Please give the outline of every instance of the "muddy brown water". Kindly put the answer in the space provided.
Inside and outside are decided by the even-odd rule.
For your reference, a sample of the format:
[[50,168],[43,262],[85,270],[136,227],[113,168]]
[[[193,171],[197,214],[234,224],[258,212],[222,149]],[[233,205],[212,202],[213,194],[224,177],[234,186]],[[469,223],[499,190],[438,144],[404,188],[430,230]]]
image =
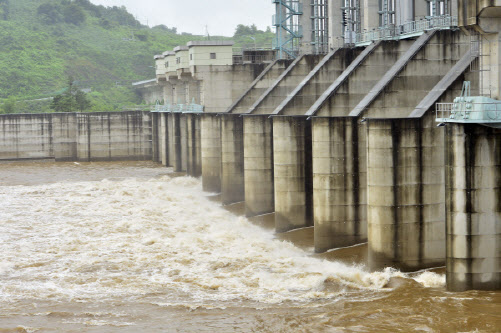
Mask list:
[[171,176],[171,170],[149,162],[97,163],[71,163],[31,162],[31,163],[0,163],[0,332],[482,332],[501,332],[501,292],[472,291],[459,293],[446,292],[444,268],[407,274],[392,270],[371,273],[366,270],[367,245],[363,244],[313,255],[313,229],[307,228],[281,234],[273,234],[273,214],[249,219],[243,218],[243,203],[222,207],[215,197],[202,191],[200,181],[180,175]]

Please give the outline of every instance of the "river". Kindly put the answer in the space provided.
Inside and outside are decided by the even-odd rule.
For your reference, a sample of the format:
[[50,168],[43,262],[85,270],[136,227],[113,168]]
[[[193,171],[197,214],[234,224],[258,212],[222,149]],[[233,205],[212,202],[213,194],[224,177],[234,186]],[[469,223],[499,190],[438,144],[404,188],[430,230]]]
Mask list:
[[501,292],[472,291],[457,293],[446,292],[444,269],[405,274],[395,270],[368,273],[365,267],[366,244],[319,255],[312,255],[311,230],[307,229],[275,236],[265,218],[249,220],[238,214],[238,205],[232,211],[224,208],[208,193],[202,192],[200,180],[172,174],[169,169],[150,162],[96,163],[34,163],[0,163],[0,332],[300,332],[501,332]]

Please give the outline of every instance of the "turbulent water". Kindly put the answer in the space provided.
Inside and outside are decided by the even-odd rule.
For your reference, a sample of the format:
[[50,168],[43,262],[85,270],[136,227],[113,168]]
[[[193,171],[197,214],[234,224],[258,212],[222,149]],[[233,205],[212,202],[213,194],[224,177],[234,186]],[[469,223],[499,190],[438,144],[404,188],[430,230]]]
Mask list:
[[450,293],[445,291],[445,275],[432,272],[405,274],[392,270],[369,273],[361,262],[350,264],[319,258],[287,241],[277,238],[272,232],[226,210],[202,191],[200,181],[189,177],[171,177],[167,169],[148,162],[134,163],[58,163],[0,164],[0,332],[397,332],[501,332],[501,292],[480,292]]

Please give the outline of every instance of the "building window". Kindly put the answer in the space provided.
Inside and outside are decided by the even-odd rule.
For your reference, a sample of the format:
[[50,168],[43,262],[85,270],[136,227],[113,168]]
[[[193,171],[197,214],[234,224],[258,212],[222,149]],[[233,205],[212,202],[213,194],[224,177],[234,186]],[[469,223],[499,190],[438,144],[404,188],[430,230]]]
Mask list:
[[182,58],[178,57],[176,59],[176,64],[180,64],[181,63],[181,59]]
[[379,0],[379,25],[382,27],[390,25],[395,24],[395,0]]
[[441,0],[426,0],[427,2],[427,16],[431,17],[434,16],[441,16],[446,14],[446,10],[445,1]]
[[167,62],[169,61],[165,62],[165,68],[168,68],[169,66],[169,62]]
[[210,59],[216,59],[216,53],[210,53]]
[[193,54],[190,54],[190,60],[193,60]]

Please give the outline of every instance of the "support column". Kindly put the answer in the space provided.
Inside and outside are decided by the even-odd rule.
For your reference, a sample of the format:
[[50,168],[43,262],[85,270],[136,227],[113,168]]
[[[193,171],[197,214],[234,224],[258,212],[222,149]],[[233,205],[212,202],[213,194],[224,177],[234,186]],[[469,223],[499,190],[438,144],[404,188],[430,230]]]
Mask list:
[[168,144],[170,139],[169,137],[168,120],[168,115],[170,114],[164,113],[160,113],[159,130],[159,159],[163,166],[169,166],[169,148]]
[[221,193],[221,199],[223,204],[228,204],[245,201],[244,176],[244,155],[243,132],[243,118],[238,115],[229,114],[221,116],[221,138],[222,158]]
[[201,99],[200,88],[200,81],[192,79],[188,81],[188,103],[193,103],[193,99],[196,104],[200,104]]
[[244,132],[244,171],[245,205],[245,212],[246,216],[250,217],[274,212],[274,176],[273,153],[273,127],[272,120],[266,116],[248,116],[243,118]]
[[187,170],[188,146],[188,130],[187,115],[183,114],[178,114],[179,123],[180,151],[179,150],[180,170],[178,171],[186,172]]
[[202,169],[202,176],[203,190],[205,191],[219,193],[221,192],[221,125],[220,118],[215,114],[206,113],[202,115],[201,124],[201,135],[202,139],[201,143]]
[[311,140],[311,122],[302,117],[273,117],[273,124],[274,171],[275,196],[275,226],[277,232],[284,232],[295,229],[313,225],[312,214],[312,189]]
[[173,167],[175,172],[183,172],[182,158],[181,121],[181,113],[169,113],[168,120],[168,124],[169,138],[168,147],[169,165]]
[[159,144],[159,133],[158,129],[159,129],[158,123],[159,117],[159,113],[157,112],[151,112],[152,124],[152,161],[155,162],[159,162],[160,160],[159,155],[160,157]]
[[166,113],[166,124],[167,132],[166,151],[168,166],[175,167],[176,163],[176,148],[175,142],[176,138],[175,133],[175,113]]
[[193,114],[187,114],[187,141],[188,146],[187,159],[187,174],[193,177],[199,177],[201,174],[201,168],[200,129],[200,116]]
[[356,118],[314,118],[312,121],[313,171],[314,243],[316,252],[324,252],[333,248],[349,246],[367,241],[366,193],[367,189],[366,174],[366,163],[365,128],[359,129],[360,125]]
[[374,271],[390,266],[409,271],[432,267],[442,266],[445,261],[445,199],[443,140],[443,131],[436,126],[430,114],[424,119],[397,119],[369,120],[367,124],[367,142],[368,226],[369,264]]
[[195,132],[195,135],[193,139],[194,153],[193,152],[194,160],[194,176],[199,177],[202,175],[202,153],[201,155],[202,148],[201,150],[202,145],[201,140],[202,142],[201,135],[201,115],[200,117],[199,115],[195,117],[193,125],[192,125],[195,129],[194,134]]
[[459,124],[449,123],[446,127],[446,180],[447,188],[446,197],[447,225],[447,288],[452,291],[462,291],[471,289],[490,290],[501,290],[501,130],[473,124]]

